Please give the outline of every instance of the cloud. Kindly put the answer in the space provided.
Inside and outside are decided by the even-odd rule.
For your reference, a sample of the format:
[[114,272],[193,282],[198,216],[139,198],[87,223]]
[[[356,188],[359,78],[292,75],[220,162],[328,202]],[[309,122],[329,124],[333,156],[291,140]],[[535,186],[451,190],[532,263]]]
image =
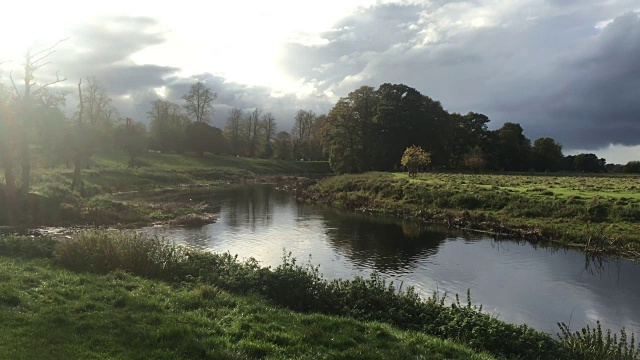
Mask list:
[[631,1],[612,1],[605,4],[598,1],[537,1],[507,2],[495,0],[442,1],[382,4],[363,9],[339,22],[334,30],[321,35],[327,43],[310,45],[290,44],[281,64],[295,76],[312,85],[318,94],[330,91],[341,97],[362,85],[376,86],[385,82],[404,83],[443,103],[449,111],[465,112],[472,111],[483,112],[491,118],[493,128],[507,121],[520,122],[529,137],[552,136],[569,148],[600,148],[612,143],[640,145],[640,20]]
[[214,106],[215,110],[213,125],[223,127],[230,108],[237,107],[247,110],[257,107],[274,114],[280,125],[279,130],[290,130],[295,112],[299,109],[310,109],[320,113],[326,112],[332,105],[326,96],[313,94],[307,96],[274,93],[271,88],[262,86],[251,86],[229,81],[222,77],[207,73],[190,76],[183,75],[179,67],[137,63],[132,59],[136,54],[150,47],[166,45],[167,32],[158,21],[147,17],[113,16],[104,16],[89,19],[72,27],[69,38],[58,46],[55,53],[51,58],[53,64],[48,66],[49,73],[43,70],[40,78],[42,82],[51,78],[53,69],[69,79],[59,87],[68,90],[68,112],[72,114],[77,103],[76,84],[80,78],[94,77],[105,87],[122,116],[146,121],[150,103],[162,96],[168,100],[181,103],[181,98],[195,81],[202,81],[219,95]]

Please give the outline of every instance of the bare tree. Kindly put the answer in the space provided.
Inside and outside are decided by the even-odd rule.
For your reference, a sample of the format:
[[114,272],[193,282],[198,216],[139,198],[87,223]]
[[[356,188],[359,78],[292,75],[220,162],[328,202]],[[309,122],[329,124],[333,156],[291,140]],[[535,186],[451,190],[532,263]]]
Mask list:
[[22,93],[18,88],[13,78],[12,72],[10,72],[10,79],[13,86],[14,94],[16,101],[19,105],[20,139],[22,176],[21,193],[25,195],[29,192],[30,186],[31,162],[31,157],[29,139],[29,131],[33,125],[33,120],[31,114],[32,107],[34,106],[33,99],[43,95],[45,89],[55,84],[65,81],[67,78],[62,78],[56,73],[55,79],[41,84],[37,83],[35,74],[38,70],[51,63],[47,58],[55,52],[55,48],[64,40],[61,40],[49,47],[38,51],[33,52],[30,47],[26,52],[24,58],[24,72],[23,79],[24,87]]
[[265,143],[264,144],[264,157],[270,158],[273,154],[273,150],[272,141],[275,136],[276,132],[276,121],[274,117],[270,111],[262,116],[261,125],[262,130],[262,134],[264,138]]
[[255,108],[252,112],[248,113],[245,118],[244,130],[245,140],[247,144],[248,156],[252,157],[256,156],[258,146],[260,139],[261,126],[260,125],[260,116],[262,112],[259,108]]
[[82,143],[83,145],[82,131],[83,123],[84,105],[82,91],[82,82],[81,78],[78,84],[79,108],[77,126],[76,130],[77,130],[74,152],[74,172],[73,179],[71,187],[72,190],[77,187],[82,188],[83,184],[81,178],[82,152],[83,154]]
[[190,92],[182,97],[187,103],[183,106],[187,112],[187,114],[193,118],[195,122],[201,122],[208,123],[213,115],[213,102],[217,97],[217,93],[213,92],[201,82],[197,82],[191,86]]
[[90,125],[101,127],[111,127],[113,119],[117,116],[117,112],[115,108],[112,104],[112,100],[108,95],[107,91],[100,81],[93,77],[88,77],[83,92],[79,95],[81,100],[81,107],[85,117]]
[[243,152],[242,145],[242,131],[243,113],[241,109],[237,108],[233,108],[229,111],[229,115],[226,122],[224,130],[225,135],[229,140],[231,146],[232,152],[238,155]]
[[296,114],[293,127],[291,133],[294,139],[294,148],[293,152],[295,157],[309,158],[309,144],[313,134],[313,130],[316,122],[317,116],[312,110],[299,110]]

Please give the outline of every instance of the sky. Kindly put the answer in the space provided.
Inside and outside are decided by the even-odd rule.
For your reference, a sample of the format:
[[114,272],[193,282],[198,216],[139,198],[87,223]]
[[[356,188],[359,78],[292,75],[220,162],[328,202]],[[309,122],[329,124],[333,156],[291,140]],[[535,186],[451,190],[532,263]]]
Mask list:
[[[37,49],[65,38],[50,58],[51,63],[38,74],[42,82],[57,72],[69,80],[59,86],[72,90],[79,79],[94,76],[106,87],[122,115],[145,121],[150,102],[160,97],[177,102],[194,81],[203,81],[218,94],[212,125],[223,127],[230,107],[259,108],[275,114],[280,130],[290,130],[296,110],[308,109],[320,114],[328,112],[336,100],[363,85],[378,86],[384,82],[403,83],[438,101],[450,112],[481,112],[490,117],[492,130],[508,121],[520,123],[530,139],[551,136],[563,144],[565,153],[592,152],[614,164],[640,159],[640,3],[634,0],[432,0],[428,1],[392,0],[257,1],[207,2],[184,0],[178,3],[114,0],[107,3],[33,0],[28,3],[13,1],[3,5],[0,49],[0,81],[7,83],[11,69],[19,73],[21,55],[29,45]],[[78,102],[73,92],[66,98],[70,109]]]

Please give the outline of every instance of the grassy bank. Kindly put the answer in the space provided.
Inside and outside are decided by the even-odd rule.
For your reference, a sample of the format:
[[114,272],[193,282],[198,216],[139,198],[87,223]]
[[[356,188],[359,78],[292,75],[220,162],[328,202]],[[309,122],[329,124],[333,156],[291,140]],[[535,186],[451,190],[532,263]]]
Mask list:
[[[180,204],[169,204],[172,206],[150,206],[144,202],[120,201],[111,196],[115,193],[142,191],[191,186],[202,186],[219,187],[223,184],[255,180],[255,178],[299,175],[313,177],[323,176],[330,171],[327,162],[302,162],[209,155],[203,157],[188,155],[146,153],[139,160],[141,167],[134,169],[127,169],[127,159],[123,156],[95,156],[81,174],[84,185],[82,189],[71,190],[73,169],[62,166],[51,168],[37,165],[33,170],[32,179],[32,193],[18,222],[29,225],[77,225],[86,224],[103,225],[145,223],[169,219],[203,211],[190,205]],[[0,207],[0,226],[6,217]]]
[[640,354],[626,336],[622,342],[590,329],[577,333],[563,332],[559,340],[523,325],[507,324],[468,304],[445,305],[443,300],[436,297],[421,299],[410,289],[400,292],[379,278],[327,281],[313,268],[298,266],[294,259],[286,259],[275,269],[261,267],[253,260],[241,262],[229,254],[212,254],[174,246],[155,239],[116,232],[92,231],[60,243],[41,238],[0,237],[0,274],[3,280],[0,290],[0,326],[4,341],[0,346],[0,353],[29,357],[37,347],[65,355],[83,353],[91,357],[147,358],[152,350],[156,358],[355,358],[423,358],[436,359],[491,358],[445,340],[463,344],[478,352],[486,351],[499,358],[540,359],[639,359]]
[[256,295],[235,295],[213,284],[191,279],[160,281],[150,276],[146,279],[115,269],[105,274],[67,271],[51,258],[53,247],[33,240],[13,238],[1,240],[0,267],[0,358],[7,359],[295,359],[494,359],[489,355],[477,353],[465,346],[414,331],[403,331],[386,324],[362,321],[318,314],[305,314],[278,307]]
[[390,213],[418,218],[461,228],[478,230],[509,237],[537,241],[550,240],[595,253],[615,254],[631,258],[640,257],[640,178],[633,176],[550,176],[502,175],[441,174],[431,173],[418,175],[414,180],[404,174],[376,173],[342,175],[325,179],[302,195],[308,201],[328,203],[340,207],[363,211]]

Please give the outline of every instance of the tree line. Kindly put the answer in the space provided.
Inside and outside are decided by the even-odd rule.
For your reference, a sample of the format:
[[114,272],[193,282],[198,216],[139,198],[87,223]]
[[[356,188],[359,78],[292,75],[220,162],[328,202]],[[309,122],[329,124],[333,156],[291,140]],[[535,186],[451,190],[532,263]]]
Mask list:
[[291,131],[279,131],[274,115],[257,107],[250,109],[233,108],[228,111],[223,129],[210,126],[217,94],[201,82],[194,82],[179,104],[159,98],[151,102],[146,122],[121,117],[105,87],[98,79],[90,77],[80,79],[77,85],[78,108],[68,116],[63,110],[66,100],[74,91],[56,91],[55,85],[67,79],[57,76],[40,78],[39,71],[48,64],[47,57],[55,51],[56,45],[39,51],[28,51],[23,59],[24,71],[17,79],[9,72],[9,83],[0,83],[0,164],[4,181],[0,186],[0,196],[11,202],[29,193],[32,166],[35,160],[49,166],[65,164],[74,168],[72,187],[82,189],[81,171],[91,163],[92,154],[122,151],[128,155],[128,167],[139,166],[138,155],[149,150],[178,153],[192,152],[201,156],[207,153],[292,160],[328,160],[333,170],[340,173],[351,172],[401,170],[401,157],[407,148],[416,145],[428,152],[431,168],[440,169],[482,171],[525,171],[640,172],[640,164],[633,162],[624,166],[608,164],[594,154],[563,155],[561,145],[554,139],[547,137],[532,141],[525,136],[520,124],[508,122],[496,130],[488,130],[489,117],[472,111],[466,114],[448,113],[439,102],[404,84],[383,84],[377,88],[363,86],[337,101],[327,115],[318,115],[309,110],[297,110]]
[[591,153],[564,156],[561,143],[549,137],[538,138],[533,142],[524,135],[524,130],[520,124],[507,122],[497,130],[488,130],[489,119],[486,115],[473,112],[465,114],[447,112],[439,102],[406,85],[385,83],[377,89],[364,85],[340,99],[323,120],[319,127],[321,145],[334,171],[341,173],[372,171],[390,171],[402,169],[401,160],[406,149],[416,145],[429,153],[431,168],[443,170],[498,171],[522,172],[527,171],[550,172],[562,171],[575,172],[640,172],[640,163],[632,162],[625,166],[606,164],[606,160]]

